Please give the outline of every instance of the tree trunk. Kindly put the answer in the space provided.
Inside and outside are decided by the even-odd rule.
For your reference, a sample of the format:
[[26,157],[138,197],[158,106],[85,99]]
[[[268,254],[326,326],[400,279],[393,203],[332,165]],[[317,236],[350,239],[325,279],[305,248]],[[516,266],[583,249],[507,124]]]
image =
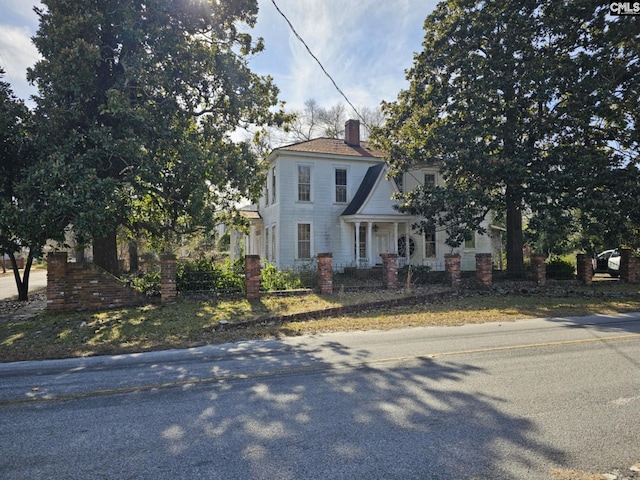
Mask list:
[[21,278],[16,258],[14,253],[8,253],[11,262],[18,293],[18,301],[28,301],[28,290],[30,271],[33,261],[33,256],[30,251],[25,263],[24,268],[23,277]]
[[129,272],[134,273],[139,270],[138,257],[138,252],[137,243],[134,239],[128,243],[129,259]]
[[119,275],[119,268],[117,254],[116,232],[114,228],[106,237],[93,237],[93,262],[97,265],[116,276]]
[[522,226],[522,214],[519,199],[514,194],[512,187],[507,186],[506,197],[507,220],[506,218],[507,238],[506,254],[507,260],[507,276],[514,279],[520,279],[524,278],[524,267],[523,248],[524,244]]

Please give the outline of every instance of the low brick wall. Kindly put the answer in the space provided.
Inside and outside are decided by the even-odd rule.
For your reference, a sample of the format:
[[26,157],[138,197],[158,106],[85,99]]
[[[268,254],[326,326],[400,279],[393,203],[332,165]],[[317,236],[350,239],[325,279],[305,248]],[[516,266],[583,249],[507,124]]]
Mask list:
[[149,303],[149,298],[137,292],[122,281],[99,267],[91,263],[68,263],[66,252],[57,252],[48,254],[47,259],[48,270],[47,275],[47,309],[51,311],[76,311],[121,308]]

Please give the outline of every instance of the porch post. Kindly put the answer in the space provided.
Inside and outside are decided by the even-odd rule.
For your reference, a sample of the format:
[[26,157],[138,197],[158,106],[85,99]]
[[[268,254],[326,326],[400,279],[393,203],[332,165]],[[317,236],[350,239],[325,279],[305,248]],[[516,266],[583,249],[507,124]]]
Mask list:
[[356,222],[354,223],[355,227],[355,264],[356,268],[358,268],[360,263],[360,251],[359,247],[360,241],[360,232],[359,234],[360,228],[360,222]]
[[394,221],[393,226],[393,232],[394,232],[392,252],[396,254],[398,253],[398,248],[397,250],[398,242],[398,223]]
[[367,240],[366,247],[368,262],[368,266],[370,267],[374,265],[374,263],[372,257],[372,230],[373,222],[368,222],[367,225]]
[[406,265],[410,265],[410,235],[409,237],[410,229],[410,224],[408,221],[405,225],[405,255]]

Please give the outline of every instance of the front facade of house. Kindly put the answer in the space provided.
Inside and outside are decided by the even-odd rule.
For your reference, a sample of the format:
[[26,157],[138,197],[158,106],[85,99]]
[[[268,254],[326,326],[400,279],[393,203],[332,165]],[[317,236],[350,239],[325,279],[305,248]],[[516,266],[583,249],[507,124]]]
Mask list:
[[[445,243],[446,232],[419,233],[410,228],[417,218],[397,212],[394,206],[397,202],[391,198],[399,188],[410,190],[422,182],[438,184],[441,180],[436,168],[426,168],[409,172],[396,181],[386,178],[386,167],[380,151],[376,151],[359,139],[359,121],[351,120],[347,122],[345,140],[321,138],[276,149],[270,156],[267,183],[260,202],[245,212],[251,223],[250,233],[245,239],[245,253],[259,255],[280,268],[296,267],[312,262],[318,253],[332,253],[334,268],[353,266],[366,268],[381,264],[381,253],[398,253],[400,265],[427,265],[434,270],[444,270],[444,254],[453,252]],[[475,238],[454,252],[462,256],[461,266],[463,270],[474,270],[476,253],[493,253],[491,236],[476,234]]]

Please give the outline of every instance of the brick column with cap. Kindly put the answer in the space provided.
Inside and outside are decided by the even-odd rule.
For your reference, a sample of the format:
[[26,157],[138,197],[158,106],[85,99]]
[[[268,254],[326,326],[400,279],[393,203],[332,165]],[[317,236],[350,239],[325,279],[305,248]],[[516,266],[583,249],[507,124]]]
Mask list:
[[333,294],[333,281],[332,258],[332,253],[320,253],[317,255],[318,273],[318,285],[320,294]]
[[586,254],[577,254],[577,278],[579,282],[585,285],[591,285],[593,281],[593,264],[592,260],[590,256]]
[[452,288],[456,289],[460,287],[461,283],[461,258],[459,254],[445,254],[445,270],[447,282]]
[[161,275],[161,303],[170,303],[175,301],[177,297],[177,263],[176,256],[172,254],[162,254],[160,259]]
[[546,284],[546,256],[539,254],[535,254],[531,256],[532,280],[538,285],[543,286]]
[[475,255],[476,265],[476,280],[479,286],[488,287],[492,285],[492,257],[491,253],[478,253]]
[[639,272],[640,263],[638,258],[634,256],[632,249],[626,248],[621,248],[620,251],[621,256],[619,270],[620,276],[620,280],[627,283],[638,283],[640,280],[640,270]]
[[47,271],[46,306],[47,310],[56,311],[64,311],[66,307],[65,297],[66,285],[67,259],[67,252],[52,252],[47,255]]
[[396,289],[398,285],[398,255],[391,253],[385,253],[381,255],[382,259],[383,271],[383,280],[385,288],[390,289]]
[[256,299],[260,297],[260,255],[245,255],[245,267],[246,297],[249,299]]

